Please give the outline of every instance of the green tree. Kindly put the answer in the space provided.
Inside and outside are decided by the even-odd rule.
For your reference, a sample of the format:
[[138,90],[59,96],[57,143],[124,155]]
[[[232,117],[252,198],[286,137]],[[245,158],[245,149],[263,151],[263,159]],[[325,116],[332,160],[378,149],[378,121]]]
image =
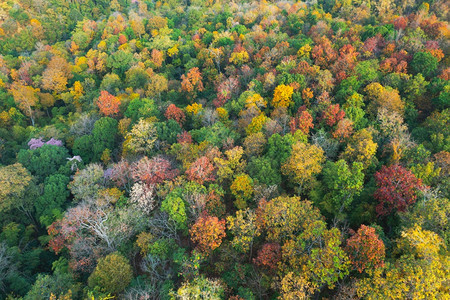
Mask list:
[[359,162],[354,162],[350,167],[346,161],[341,159],[340,161],[334,162],[328,161],[323,170],[323,181],[325,189],[325,194],[321,203],[321,204],[327,212],[333,215],[339,220],[345,219],[345,213],[350,207],[353,201],[354,197],[359,195],[362,190],[364,182],[363,164]]
[[107,67],[111,69],[115,72],[120,76],[124,74],[126,70],[128,70],[130,67],[133,61],[134,60],[133,55],[131,52],[122,50],[118,50],[112,54],[107,58]]
[[61,166],[66,165],[69,155],[67,149],[63,147],[52,145],[45,144],[41,147],[36,149],[30,150],[32,149],[26,150],[24,149],[20,150],[17,156],[17,161],[25,167],[34,175],[41,181],[46,177],[50,175],[54,174],[58,172]]
[[434,73],[438,66],[438,59],[434,57],[431,53],[427,52],[416,52],[414,55],[413,59],[410,64],[411,70],[416,74],[421,73],[426,77],[431,77]]
[[94,157],[94,153],[92,150],[93,136],[91,135],[84,135],[75,139],[74,144],[72,150],[74,155],[78,155],[82,158],[83,162],[87,164],[91,162]]
[[36,199],[36,201],[34,204],[36,211],[36,215],[40,220],[42,224],[47,226],[51,224],[55,219],[55,218],[62,214],[63,206],[68,197],[70,193],[67,187],[70,180],[67,176],[59,174],[54,174],[46,178],[44,184],[44,191],[42,195]]
[[169,215],[169,218],[175,221],[177,228],[183,230],[187,230],[187,221],[186,206],[185,202],[181,197],[182,191],[178,189],[175,189],[162,201],[161,206],[161,210],[165,212]]
[[94,161],[99,161],[105,149],[111,150],[115,149],[116,141],[118,130],[118,121],[109,117],[103,117],[95,122],[93,131],[92,132],[92,147],[93,157]]
[[116,252],[108,255],[105,257],[100,259],[94,271],[90,276],[88,280],[88,284],[90,288],[98,287],[102,292],[107,293],[116,294],[122,292],[130,283],[133,277],[132,269],[128,261],[125,257],[120,254]]

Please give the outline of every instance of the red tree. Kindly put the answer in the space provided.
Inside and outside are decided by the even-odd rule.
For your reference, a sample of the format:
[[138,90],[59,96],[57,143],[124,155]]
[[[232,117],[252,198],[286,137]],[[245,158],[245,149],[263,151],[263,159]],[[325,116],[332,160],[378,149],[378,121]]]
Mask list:
[[397,164],[396,164],[389,167],[383,166],[381,170],[376,173],[375,177],[378,188],[373,196],[379,201],[379,203],[376,208],[377,214],[380,216],[384,216],[396,211],[404,212],[408,206],[416,202],[417,192],[421,187],[422,183],[421,179],[419,179],[409,170]]
[[133,179],[136,180],[142,181],[148,184],[159,184],[166,180],[170,180],[174,178],[178,175],[178,169],[172,169],[171,163],[167,160],[161,157],[155,157],[151,159],[147,157],[143,157],[142,159],[134,163],[131,171]]
[[118,40],[120,45],[122,45],[126,43],[127,41],[127,37],[124,35],[122,34],[120,35]]
[[179,108],[173,104],[170,104],[167,109],[164,115],[169,120],[174,120],[181,126],[182,126],[186,119],[184,112]]
[[341,111],[339,104],[332,104],[327,107],[327,108],[323,113],[322,117],[326,124],[330,126],[332,126],[345,117],[345,113],[342,109]]
[[186,131],[183,131],[183,132],[177,135],[177,143],[182,144],[191,144],[192,142],[192,137],[190,133]]
[[403,30],[407,27],[408,23],[408,19],[402,16],[398,17],[393,21],[394,26],[396,30]]
[[277,243],[267,243],[262,246],[262,247],[258,252],[257,257],[253,260],[256,265],[267,268],[271,270],[276,270],[278,266],[278,262],[281,261],[281,246]]
[[215,169],[214,166],[207,157],[203,156],[202,156],[195,161],[186,172],[186,173],[188,180],[194,181],[200,184],[202,184],[205,182],[210,181],[214,181],[215,177],[214,173]]
[[120,100],[116,97],[110,94],[109,92],[105,91],[101,91],[101,95],[98,99],[97,104],[99,108],[101,113],[106,116],[110,116],[116,114],[120,111],[119,107],[120,103]]
[[225,229],[225,220],[220,220],[216,217],[209,216],[204,212],[197,220],[190,230],[191,240],[197,244],[197,248],[202,252],[207,253],[219,247],[222,243],[222,239],[226,236]]
[[347,245],[345,249],[348,254],[351,261],[356,270],[361,273],[366,269],[371,268],[376,268],[384,266],[385,250],[385,245],[376,233],[375,228],[368,226],[362,225],[355,234],[353,231],[353,236],[347,240]]
[[342,142],[343,141],[349,137],[350,137],[353,132],[353,123],[350,119],[344,118],[338,122],[335,130],[332,134],[333,138],[338,139]]
[[237,94],[239,90],[239,83],[238,79],[234,77],[230,77],[230,78],[220,82],[217,87],[217,97],[214,101],[213,103],[216,107],[220,107],[224,105],[228,100],[232,98],[232,96]]
[[309,134],[310,129],[314,127],[313,120],[312,116],[311,115],[308,111],[304,110],[300,112],[298,117],[294,117],[290,122],[289,125],[290,125],[291,133],[293,133],[298,129],[302,131],[305,135]]
[[129,163],[125,160],[122,159],[122,160],[114,164],[113,165],[111,169],[109,179],[113,181],[117,187],[126,188],[127,190],[129,184],[131,180],[130,171],[130,167]]

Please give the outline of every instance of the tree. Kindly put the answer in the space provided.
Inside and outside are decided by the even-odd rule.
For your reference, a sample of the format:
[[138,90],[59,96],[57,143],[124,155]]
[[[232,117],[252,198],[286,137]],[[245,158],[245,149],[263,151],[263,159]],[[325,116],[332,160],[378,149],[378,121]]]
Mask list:
[[93,136],[89,134],[87,134],[75,139],[72,149],[74,155],[80,156],[85,163],[89,163],[93,160],[94,154],[92,150]]
[[83,169],[77,171],[73,177],[73,181],[70,182],[69,187],[76,201],[86,201],[91,202],[95,200],[98,196],[99,190],[104,187],[105,181],[104,172],[103,167],[99,164],[95,164],[93,163],[88,165]]
[[155,143],[157,139],[157,130],[153,122],[151,122],[141,119],[138,123],[134,125],[130,132],[126,134],[125,140],[123,144],[124,151],[125,153],[130,152],[136,154],[149,154],[153,149]]
[[260,184],[264,184],[268,186],[278,186],[282,183],[281,172],[276,167],[271,159],[267,157],[256,157],[251,159],[248,165],[248,171],[250,175],[255,181],[255,183]]
[[403,253],[407,254],[411,254],[415,257],[421,259],[425,259],[430,261],[439,257],[441,249],[444,245],[444,241],[439,235],[434,232],[422,229],[420,225],[415,224],[413,227],[409,228],[401,233],[401,238],[397,245]]
[[437,68],[438,64],[438,59],[434,57],[431,53],[427,52],[416,52],[410,64],[410,66],[413,72],[417,74],[420,73],[424,75],[426,77],[431,77],[434,73]]
[[42,74],[42,88],[48,90],[58,93],[64,92],[67,88],[68,79],[69,79],[73,76],[71,72],[71,68],[68,62],[64,58],[57,56],[53,56],[48,64],[46,70]]
[[417,192],[421,189],[422,181],[415,176],[411,171],[397,164],[389,167],[383,166],[380,171],[375,173],[375,178],[378,188],[373,196],[378,200],[378,204],[376,208],[377,214],[380,216],[385,216],[397,211],[402,212],[406,210],[408,206],[415,203],[417,196]]
[[337,123],[335,131],[332,134],[333,138],[337,139],[341,142],[345,141],[347,139],[352,135],[353,131],[353,123],[350,119],[344,118]]
[[196,91],[200,92],[204,89],[202,81],[202,77],[201,73],[197,67],[193,67],[195,68],[190,69],[188,73],[185,76],[184,73],[181,77],[182,81],[181,84],[182,86],[182,90],[186,92],[191,95],[194,95],[195,90]]
[[175,120],[180,126],[181,127],[185,121],[186,119],[184,112],[179,108],[173,104],[170,104],[167,108],[166,112],[165,113],[165,117],[170,120]]
[[158,112],[158,108],[156,106],[154,101],[150,99],[144,98],[143,99],[139,98],[134,98],[136,99],[131,100],[125,112],[125,117],[129,118],[135,123],[141,119],[145,119],[150,118],[156,116]]
[[38,198],[34,204],[36,211],[37,216],[39,217],[40,221],[43,225],[49,226],[54,221],[56,216],[62,213],[63,206],[70,194],[70,193],[67,187],[70,180],[67,176],[59,174],[54,174],[46,178],[44,184],[44,191],[42,195]]
[[97,266],[94,271],[89,277],[88,281],[89,287],[93,288],[97,286],[105,293],[117,294],[124,290],[130,283],[133,277],[132,269],[127,259],[118,253],[112,253],[103,258],[99,259]]
[[281,244],[282,250],[282,259],[279,265],[279,270],[284,274],[291,272],[302,273],[305,278],[312,286],[316,290],[320,290],[323,286],[328,285],[332,288],[336,282],[347,274],[349,262],[344,252],[340,247],[340,232],[337,228],[328,229],[318,209],[313,206],[311,202],[307,201],[301,201],[300,197],[288,197],[282,196],[273,199],[268,202],[260,201],[258,209],[259,213],[258,220],[259,224],[266,230],[269,241]]
[[345,249],[348,254],[353,266],[360,273],[368,269],[373,269],[385,266],[384,265],[385,253],[385,246],[383,242],[379,237],[374,228],[366,225],[361,225],[357,232],[352,235],[347,241],[346,247]]
[[11,86],[10,91],[14,98],[14,100],[17,104],[19,108],[23,111],[26,116],[30,117],[33,127],[35,124],[35,113],[34,109],[38,106],[38,98],[36,94],[40,90],[23,84],[18,82],[14,82]]
[[244,209],[248,206],[247,202],[250,200],[253,193],[253,181],[251,177],[246,174],[238,174],[235,178],[230,187],[231,192],[235,197],[236,199],[234,203],[238,209]]
[[325,110],[323,113],[322,118],[328,126],[333,126],[345,117],[345,113],[342,109],[341,111],[339,104],[330,104]]
[[229,229],[233,235],[232,246],[240,252],[245,253],[250,252],[250,257],[255,237],[256,239],[261,233],[256,223],[256,216],[255,212],[247,208],[246,210],[238,210],[235,217],[231,216],[227,216],[227,224]]
[[186,173],[188,180],[194,181],[200,184],[204,184],[206,182],[215,181],[215,170],[216,170],[214,166],[211,162],[208,157],[202,156],[192,163],[188,170],[186,170]]
[[115,251],[139,232],[143,231],[147,219],[145,215],[133,207],[126,207],[114,210],[106,203],[100,201],[94,202],[85,201],[67,210],[63,218],[54,223],[48,227],[48,232],[50,236],[49,246],[55,253],[59,253],[62,249],[67,248],[71,258],[70,263],[71,267],[75,271],[87,272],[91,273],[95,267],[97,261],[103,256]]
[[375,155],[378,145],[373,140],[372,133],[366,129],[362,129],[354,134],[351,138],[344,151],[341,156],[348,161],[353,161],[362,162],[365,168],[369,167],[376,159]]
[[111,174],[110,172],[109,179],[112,180],[115,184],[117,186],[123,188],[128,191],[132,180],[131,178],[130,165],[126,160],[123,159],[118,162],[112,165],[111,170]]
[[260,132],[257,132],[246,137],[243,143],[244,148],[246,153],[249,157],[254,155],[258,156],[262,153],[267,142],[264,133]]
[[277,243],[265,243],[258,251],[257,256],[258,257],[254,258],[254,263],[259,266],[266,268],[273,271],[277,269],[278,268],[278,264],[281,260],[281,246]]
[[120,99],[112,95],[107,91],[101,91],[101,94],[99,98],[98,97],[97,105],[99,108],[101,113],[107,117],[115,115],[120,111],[119,107],[120,103]]
[[124,74],[126,72],[125,71],[129,70],[131,65],[133,61],[134,60],[133,55],[130,51],[122,50],[118,50],[107,57],[106,62],[106,66],[117,73],[119,76]]
[[388,262],[384,268],[377,268],[373,271],[368,272],[370,276],[357,282],[357,291],[358,297],[370,299],[384,299],[391,298],[414,299],[434,299],[445,298],[448,294],[448,288],[447,279],[449,275],[448,264],[448,257],[439,254],[443,243],[441,238],[434,233],[422,229],[417,225],[403,232],[398,244],[398,248],[403,255],[390,265]]
[[126,85],[127,87],[131,87],[135,89],[137,89],[145,87],[148,82],[149,78],[149,75],[143,67],[145,67],[142,65],[136,65],[132,67],[124,74],[126,75],[125,80]]
[[390,87],[383,87],[380,83],[375,82],[368,85],[364,90],[367,94],[367,96],[370,101],[368,108],[369,112],[371,112],[374,117],[380,108],[383,108],[391,112],[396,112],[401,115],[403,115],[405,105],[402,100],[399,94],[398,90],[394,89]]
[[170,193],[168,194],[161,204],[161,211],[162,211],[168,214],[170,220],[176,223],[175,224],[176,228],[185,231],[188,229],[187,224],[187,216],[186,207],[187,205],[185,201],[181,198],[182,194],[180,189],[175,189]]
[[272,101],[272,106],[276,108],[281,107],[288,107],[291,105],[292,101],[293,89],[291,86],[286,86],[288,85],[281,84],[275,88],[274,95]]
[[290,239],[294,239],[298,234],[306,230],[305,224],[309,222],[314,223],[310,220],[319,220],[322,218],[318,209],[313,206],[311,202],[307,201],[301,201],[300,197],[292,197],[280,196],[265,203],[260,201],[259,207],[260,213],[260,224],[267,232],[267,239],[272,242],[283,242]]
[[334,163],[330,161],[327,162],[323,170],[323,182],[326,188],[326,193],[324,197],[325,207],[327,212],[334,214],[336,218],[341,219],[343,218],[342,213],[348,209],[353,201],[354,197],[359,195],[363,188],[364,181],[363,164],[359,162],[354,162],[350,167],[345,160],[340,160]]
[[294,117],[290,122],[289,124],[291,129],[291,133],[294,134],[296,130],[301,130],[307,137],[311,128],[314,128],[313,119],[311,115],[307,110],[303,110],[299,115],[298,117]]
[[182,299],[205,299],[218,300],[223,299],[224,295],[224,289],[218,280],[214,280],[208,279],[202,276],[200,276],[193,279],[192,281],[183,283],[181,287],[177,290],[176,294],[177,298]]
[[413,227],[416,224],[425,230],[433,231],[443,238],[448,247],[450,244],[450,200],[446,198],[431,197],[423,201],[419,201],[411,209],[400,214],[402,223],[405,228]]
[[94,161],[98,161],[101,157],[106,148],[107,149],[111,150],[115,148],[117,132],[118,121],[109,117],[102,117],[94,124],[94,128],[92,132],[92,148]]
[[59,172],[61,167],[67,164],[67,159],[69,156],[68,151],[66,148],[54,145],[46,144],[41,147],[33,150],[26,150],[24,149],[20,150],[17,156],[17,161],[27,168],[31,173],[37,177],[42,180],[46,177],[53,174]]
[[199,217],[195,223],[189,231],[192,241],[197,244],[197,248],[202,252],[207,254],[220,246],[222,242],[222,239],[226,237],[225,228],[225,220],[220,220],[216,217],[209,216],[205,213]]
[[132,186],[130,193],[130,202],[137,205],[138,208],[147,214],[148,214],[156,207],[155,190],[151,184],[150,186],[144,183],[138,182]]
[[281,295],[280,296],[281,299],[289,300],[304,299],[309,299],[313,295],[315,290],[312,284],[303,276],[297,275],[293,272],[290,272],[284,276],[281,281],[280,286],[281,284],[280,291]]
[[242,172],[246,164],[242,157],[244,151],[242,147],[238,146],[232,149],[225,151],[226,158],[216,157],[214,161],[218,169],[217,174],[220,180],[225,180],[231,178],[234,174]]
[[159,156],[150,159],[146,156],[131,165],[131,174],[133,179],[137,181],[142,181],[150,185],[151,184],[155,185],[163,182],[166,180],[171,180],[175,178],[178,174],[178,169],[173,169],[171,163],[167,160]]
[[12,209],[17,208],[27,211],[29,211],[29,201],[28,196],[32,196],[31,192],[33,185],[33,178],[27,169],[26,169],[19,163],[0,167],[0,211],[3,215]]
[[322,168],[321,164],[324,160],[324,152],[319,146],[313,145],[305,144],[301,142],[296,142],[292,147],[292,153],[288,160],[282,166],[282,170],[283,174],[291,177],[295,183],[299,185],[300,189],[306,186],[314,179],[314,176],[321,172]]

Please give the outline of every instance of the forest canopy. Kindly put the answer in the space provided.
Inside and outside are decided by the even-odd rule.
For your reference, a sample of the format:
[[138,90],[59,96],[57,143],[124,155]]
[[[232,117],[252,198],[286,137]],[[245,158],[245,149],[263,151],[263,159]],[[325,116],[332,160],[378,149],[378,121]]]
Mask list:
[[323,1],[121,0],[3,0],[0,9],[0,299],[16,300],[127,299],[447,299],[450,294],[450,117],[449,2],[444,0],[327,0]]

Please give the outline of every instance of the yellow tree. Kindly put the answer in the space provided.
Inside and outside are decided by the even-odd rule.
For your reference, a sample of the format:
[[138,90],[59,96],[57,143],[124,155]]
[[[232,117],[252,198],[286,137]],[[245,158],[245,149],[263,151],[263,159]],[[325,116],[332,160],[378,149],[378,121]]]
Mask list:
[[450,292],[448,278],[450,278],[450,260],[448,256],[440,254],[446,252],[445,246],[441,238],[436,234],[430,231],[424,230],[416,224],[414,227],[404,231],[397,245],[398,251],[403,255],[392,264],[386,264],[386,268],[379,268],[369,273],[369,277],[361,280],[357,284],[357,291],[358,297],[368,299],[447,299]]
[[399,114],[399,115],[403,115],[404,107],[405,106],[399,94],[398,90],[394,89],[390,87],[383,87],[380,83],[375,82],[368,85],[365,90],[367,97],[370,101],[368,108],[369,112],[376,116],[378,109],[383,108],[390,112],[395,112]]
[[243,157],[244,151],[242,147],[238,146],[232,149],[225,151],[226,158],[216,157],[214,161],[218,169],[217,174],[220,180],[225,180],[231,178],[234,174],[242,172],[244,170],[246,163]]
[[34,127],[35,121],[35,112],[34,110],[38,104],[38,100],[37,93],[39,90],[32,87],[19,82],[14,82],[11,86],[10,90],[9,90],[13,97],[16,103],[22,112],[30,118]]
[[71,70],[70,66],[65,59],[58,56],[53,56],[48,65],[46,70],[42,73],[42,88],[44,89],[53,91],[57,93],[60,93],[66,90],[67,82],[68,84],[68,79],[72,77]]
[[292,87],[287,85],[281,84],[275,88],[274,95],[272,102],[272,104],[275,108],[280,107],[288,107],[292,102],[293,89]]
[[250,200],[253,193],[253,181],[251,177],[246,174],[241,174],[237,176],[236,176],[230,188],[231,192],[235,197],[236,198],[235,205],[238,209],[244,209],[248,206],[246,202]]
[[238,210],[235,217],[231,216],[227,216],[227,228],[231,231],[233,235],[232,244],[234,248],[243,253],[250,251],[250,257],[251,254],[254,238],[260,235],[261,231],[256,222],[256,216],[255,212],[247,208],[246,210]]
[[313,181],[314,177],[321,172],[322,168],[322,164],[325,160],[324,155],[324,151],[320,147],[313,145],[305,144],[301,142],[297,142],[292,146],[292,150],[291,155],[284,165],[282,165],[282,173],[292,178],[293,182],[297,183],[301,189],[306,185]]
[[342,157],[348,161],[352,162],[353,161],[362,162],[366,169],[372,163],[375,158],[376,151],[378,146],[373,140],[372,135],[370,131],[366,129],[362,129],[354,134],[351,139],[344,151]]

